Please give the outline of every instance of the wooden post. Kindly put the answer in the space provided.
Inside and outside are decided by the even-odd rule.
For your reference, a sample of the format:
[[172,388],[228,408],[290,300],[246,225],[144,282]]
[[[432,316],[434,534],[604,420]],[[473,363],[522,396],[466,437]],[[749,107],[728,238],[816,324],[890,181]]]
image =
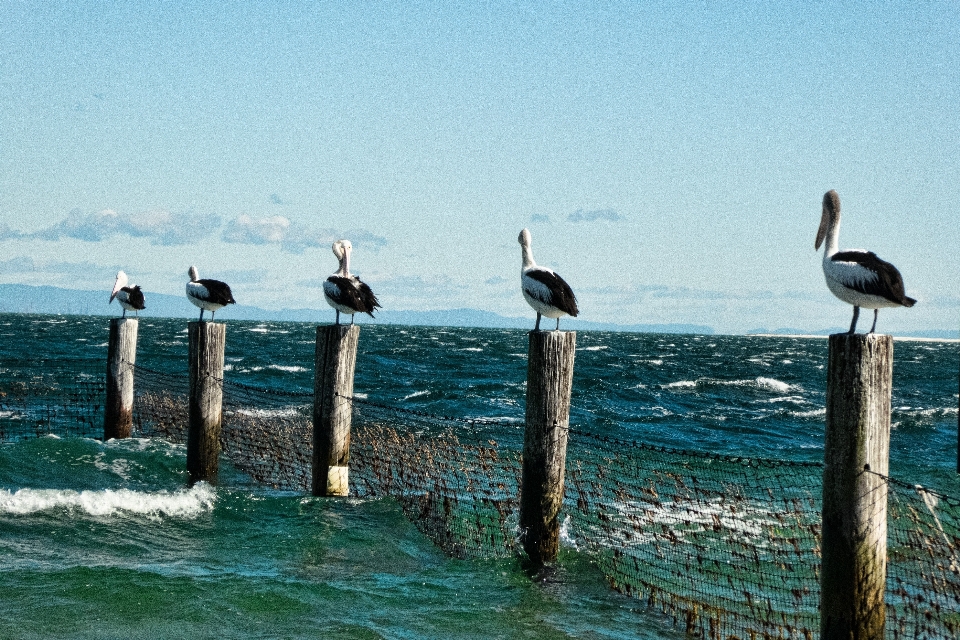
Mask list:
[[328,325],[317,327],[315,359],[315,386],[314,390],[312,478],[311,488],[313,496],[347,496],[349,491],[348,470],[352,413],[352,400],[356,355],[359,333],[359,325]]
[[110,322],[106,382],[106,397],[104,423],[104,441],[114,438],[127,438],[131,436],[134,393],[134,369],[138,331],[138,320],[134,318],[112,318]]
[[887,531],[887,483],[879,474],[888,475],[893,356],[893,341],[890,335],[864,334],[833,334],[829,339],[822,515],[821,624],[821,638],[825,640],[878,640],[884,638]]
[[189,425],[187,443],[187,468],[191,484],[200,481],[216,482],[218,469],[222,412],[222,389],[226,327],[223,323],[193,321],[188,324],[189,344],[189,380],[190,386],[189,409]]
[[529,335],[528,368],[526,399],[526,419],[522,466],[522,478],[520,508],[520,527],[524,550],[534,564],[539,565],[555,560],[559,550],[559,512],[563,502],[565,465],[576,339],[576,332],[544,331],[531,331]]

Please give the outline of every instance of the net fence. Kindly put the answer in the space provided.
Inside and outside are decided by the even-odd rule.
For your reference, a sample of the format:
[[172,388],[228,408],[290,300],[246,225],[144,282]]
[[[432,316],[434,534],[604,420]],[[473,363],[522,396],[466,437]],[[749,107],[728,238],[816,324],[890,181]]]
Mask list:
[[61,359],[63,360],[24,363],[17,361],[0,361],[0,443],[50,434],[81,437],[103,437],[106,365],[85,360]]
[[[811,638],[819,636],[822,464],[728,456],[666,448],[589,432],[573,425],[569,433],[562,527],[563,553],[588,553],[613,587],[667,616],[679,628],[699,638]],[[520,555],[522,534],[518,520],[523,437],[523,419],[499,420],[432,415],[359,397],[338,399],[351,404],[353,412],[350,458],[350,492],[360,498],[390,497],[398,502],[412,522],[447,553],[460,558],[502,558]],[[887,638],[919,639],[957,638],[960,632],[960,501],[927,488],[880,475],[888,503]],[[232,464],[264,485],[297,492],[310,491],[312,446],[312,391],[280,391],[221,381],[223,392],[222,450]],[[27,376],[0,365],[0,440],[9,441],[50,433],[102,438],[104,383],[101,363],[47,365]],[[188,377],[136,366],[135,434],[187,442]]]

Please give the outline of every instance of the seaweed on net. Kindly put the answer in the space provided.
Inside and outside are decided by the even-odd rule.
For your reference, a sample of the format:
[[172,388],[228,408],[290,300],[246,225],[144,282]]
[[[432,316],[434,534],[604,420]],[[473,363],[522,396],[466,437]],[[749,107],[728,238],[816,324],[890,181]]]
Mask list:
[[[659,447],[588,432],[575,427],[570,430],[562,530],[566,548],[591,555],[614,588],[664,613],[695,638],[811,638],[819,634],[821,464],[727,456]],[[469,419],[429,414],[357,398],[342,398],[353,405],[349,467],[353,496],[396,499],[412,522],[449,555],[465,558],[513,557],[522,553],[518,518],[523,437],[521,420]],[[887,636],[893,638],[954,638],[960,636],[960,500],[885,476],[888,502]],[[292,392],[252,387],[220,380],[223,391],[222,450],[235,466],[266,486],[295,491],[310,491],[312,446],[312,391]],[[30,376],[0,366],[0,440],[9,441],[50,433],[102,438],[103,363],[70,363],[31,368]],[[185,443],[188,418],[188,378],[136,366],[135,433]]]

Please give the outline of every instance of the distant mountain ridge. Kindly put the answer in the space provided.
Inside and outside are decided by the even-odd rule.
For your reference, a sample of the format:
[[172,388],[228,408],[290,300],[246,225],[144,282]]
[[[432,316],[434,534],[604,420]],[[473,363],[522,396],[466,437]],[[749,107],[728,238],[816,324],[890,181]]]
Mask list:
[[[760,328],[747,331],[745,335],[805,336],[827,336],[838,333],[845,333],[848,329],[845,327],[836,327],[832,328],[809,331],[793,328],[786,328],[768,329]],[[903,334],[897,334],[897,337],[910,338],[919,338],[939,340],[954,340],[958,339],[958,332],[955,330],[916,330],[907,332]]]
[[[38,286],[14,284],[0,284],[0,313],[29,313],[63,315],[120,315],[121,310],[116,304],[108,305],[109,293],[102,291],[73,290],[50,286]],[[425,311],[402,311],[380,310],[375,320],[358,313],[356,320],[358,324],[393,324],[431,326],[453,326],[487,328],[533,328],[534,317],[525,318],[509,317],[486,311],[462,308],[447,310]],[[286,321],[324,323],[330,322],[333,317],[333,309],[293,309],[271,310],[239,304],[223,309],[220,317],[226,320]],[[714,334],[713,328],[706,325],[677,323],[663,324],[639,324],[625,325],[587,321],[566,317],[562,322],[565,329],[582,330],[657,333]],[[147,308],[141,313],[145,317],[173,317],[194,318],[199,316],[199,311],[183,296],[149,293],[146,302]]]

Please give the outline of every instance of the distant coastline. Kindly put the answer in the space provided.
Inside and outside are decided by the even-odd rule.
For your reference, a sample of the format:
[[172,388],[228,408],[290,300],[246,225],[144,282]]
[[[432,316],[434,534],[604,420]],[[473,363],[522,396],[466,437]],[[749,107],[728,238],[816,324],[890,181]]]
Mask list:
[[[67,289],[45,285],[0,284],[0,313],[27,313],[59,315],[108,316],[119,315],[120,308],[108,304],[108,292]],[[358,314],[355,321],[359,324],[374,324],[519,329],[531,329],[533,318],[503,316],[489,311],[462,308],[458,309],[424,311],[404,310],[380,310],[375,320]],[[652,333],[716,335],[714,328],[708,325],[683,323],[627,324],[592,322],[575,318],[565,318],[562,327],[571,330]],[[223,316],[224,320],[280,321],[322,323],[332,321],[332,310],[328,308],[271,310],[239,304],[231,307]],[[149,293],[143,318],[195,318],[196,310],[183,296]],[[757,328],[739,335],[790,338],[824,338],[832,333],[843,332],[839,327],[811,332],[796,328],[773,329]],[[960,342],[956,330],[929,330],[894,336],[896,340]]]
[[[960,338],[936,337],[910,336],[903,336],[893,335],[894,341],[917,342],[937,342],[960,343]],[[771,333],[750,333],[746,335],[762,337],[797,338],[806,338],[825,339],[829,337],[829,334],[793,334]]]
[[[27,313],[61,315],[106,316],[119,315],[121,311],[117,305],[108,305],[109,292],[65,289],[60,287],[11,284],[0,284],[0,313]],[[359,313],[355,318],[356,324],[375,324],[520,329],[532,329],[533,317],[509,317],[482,310],[461,308],[445,310],[379,310],[374,319]],[[238,304],[224,311],[223,320],[279,321],[324,323],[333,321],[333,312],[331,308],[270,310]],[[565,318],[562,327],[572,330],[607,331],[641,333],[666,333],[712,335],[716,332],[708,325],[676,323],[627,325],[586,321],[575,318]],[[183,296],[149,293],[143,318],[196,318],[197,310]]]

